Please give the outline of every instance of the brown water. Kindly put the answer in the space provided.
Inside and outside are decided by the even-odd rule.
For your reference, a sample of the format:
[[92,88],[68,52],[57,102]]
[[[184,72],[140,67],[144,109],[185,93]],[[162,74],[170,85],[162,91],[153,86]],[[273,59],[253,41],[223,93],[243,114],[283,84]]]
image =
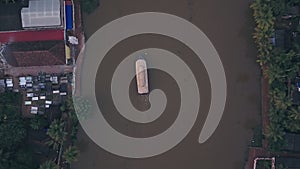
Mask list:
[[[256,62],[256,51],[251,38],[253,27],[249,6],[250,0],[230,0],[226,1],[216,0],[132,0],[128,1],[120,0],[101,0],[101,5],[94,13],[84,18],[87,37],[91,36],[95,31],[110,21],[131,13],[151,11],[165,12],[179,16],[190,21],[199,27],[210,39],[220,55],[226,73],[228,86],[228,96],[225,111],[221,123],[212,137],[205,144],[199,144],[197,140],[210,105],[210,86],[208,76],[203,65],[189,48],[178,41],[171,38],[158,35],[146,35],[134,36],[119,43],[107,54],[98,73],[96,83],[99,87],[96,91],[99,103],[106,119],[118,132],[137,137],[147,137],[155,135],[163,131],[172,124],[176,117],[180,99],[178,91],[178,87],[173,78],[166,73],[156,70],[149,70],[149,85],[152,90],[158,88],[164,91],[168,99],[168,104],[165,111],[161,117],[152,123],[140,125],[131,122],[123,118],[116,110],[111,100],[109,89],[112,74],[118,64],[125,57],[137,50],[153,47],[169,50],[183,59],[191,68],[200,86],[201,100],[201,106],[196,124],[188,135],[181,143],[171,150],[161,155],[144,159],[135,159],[123,158],[109,153],[99,147],[88,138],[82,130],[79,134],[78,145],[81,151],[79,161],[73,164],[72,169],[202,169],[239,169],[243,168],[249,143],[252,136],[252,128],[258,124],[260,108],[260,69]],[[144,110],[150,107],[143,97],[137,96],[135,80],[133,78],[129,92],[132,103],[137,109]]]

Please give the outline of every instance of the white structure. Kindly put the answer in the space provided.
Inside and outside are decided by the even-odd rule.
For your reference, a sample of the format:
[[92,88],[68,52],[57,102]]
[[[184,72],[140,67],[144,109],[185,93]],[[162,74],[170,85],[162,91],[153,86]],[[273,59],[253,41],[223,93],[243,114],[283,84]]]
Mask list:
[[33,97],[33,93],[27,93],[27,97]]
[[62,25],[61,12],[61,1],[59,0],[29,0],[29,7],[27,8],[22,8],[21,13],[22,23],[22,27],[24,28],[37,27],[47,27],[60,26]]
[[26,87],[29,88],[33,87],[33,84],[32,83],[28,83],[27,82]]
[[52,104],[52,101],[47,100],[46,99],[45,104],[50,105]]
[[66,92],[62,92],[61,91],[60,96],[66,96],[68,94]]
[[38,107],[31,107],[31,114],[37,114],[38,112]]
[[257,163],[259,160],[264,160],[271,161],[271,169],[275,169],[275,157],[271,157],[273,158],[255,158],[254,161],[253,169],[256,169]]
[[10,87],[9,88],[13,87],[13,79],[6,79],[6,87]]
[[25,100],[24,105],[31,105],[32,103],[32,101],[26,101]]
[[27,83],[32,83],[32,77],[30,76],[28,76],[25,78]]
[[73,36],[69,36],[68,39],[69,42],[74,45],[78,45],[79,43],[78,38],[77,38]]
[[58,77],[56,76],[52,76],[54,77],[50,77],[50,81],[54,84],[58,84]]
[[24,77],[19,77],[19,85],[22,87],[26,85],[26,78]]
[[46,98],[46,96],[40,96],[40,100],[45,100]]
[[32,97],[32,101],[38,101],[39,99],[39,97]]

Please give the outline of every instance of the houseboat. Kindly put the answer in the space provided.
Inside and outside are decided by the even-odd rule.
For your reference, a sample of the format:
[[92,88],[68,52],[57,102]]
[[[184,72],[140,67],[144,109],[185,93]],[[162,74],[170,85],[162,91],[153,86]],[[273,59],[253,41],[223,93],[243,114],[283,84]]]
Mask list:
[[148,82],[147,67],[145,59],[141,58],[139,58],[136,62],[136,75],[137,85],[138,93],[141,94],[147,94],[149,91],[148,86]]

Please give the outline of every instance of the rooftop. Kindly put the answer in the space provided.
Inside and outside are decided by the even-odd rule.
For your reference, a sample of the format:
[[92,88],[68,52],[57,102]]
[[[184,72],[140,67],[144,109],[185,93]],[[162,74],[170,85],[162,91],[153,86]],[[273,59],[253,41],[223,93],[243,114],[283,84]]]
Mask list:
[[61,0],[30,0],[29,2],[29,6],[27,7],[22,8],[21,12],[22,26],[23,28],[32,27],[43,27],[54,26],[58,26],[62,25],[61,16]]
[[65,46],[64,41],[51,41],[43,42],[40,41],[36,42],[24,42],[14,43],[7,45],[6,50],[5,56],[9,64],[13,66],[20,67],[37,66],[58,65],[63,65],[66,63],[65,56]]
[[24,28],[43,27],[60,27],[63,25],[62,18],[62,10],[61,6],[62,4],[62,0],[16,0],[16,3],[0,4],[0,22],[2,23],[0,26],[0,31],[10,31],[21,30]]
[[58,40],[64,40],[64,33],[63,29],[56,29],[54,30],[26,30],[18,31],[4,32],[0,32],[0,42],[3,43],[23,42],[39,41]]
[[300,169],[300,159],[298,158],[294,158],[280,157],[281,158],[276,158],[276,164],[277,162],[276,166],[277,164],[281,164],[283,165],[289,169]]
[[291,151],[300,152],[300,134],[286,133],[285,138],[287,144],[286,145],[284,148],[286,150]]

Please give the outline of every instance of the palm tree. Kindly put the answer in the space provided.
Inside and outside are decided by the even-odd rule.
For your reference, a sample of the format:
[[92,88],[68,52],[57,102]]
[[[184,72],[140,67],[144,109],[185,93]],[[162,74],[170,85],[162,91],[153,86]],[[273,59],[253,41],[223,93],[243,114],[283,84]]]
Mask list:
[[50,139],[46,142],[46,146],[47,145],[53,149],[55,150],[59,150],[58,149],[60,145],[60,143],[55,141],[51,139]]
[[287,96],[286,92],[277,88],[273,89],[272,88],[269,92],[270,99],[271,105],[272,105],[276,106],[274,108],[280,111],[281,109],[281,111],[285,111],[292,105],[292,101],[290,97]]
[[300,120],[300,106],[299,106],[296,108],[292,107],[290,111],[289,118],[293,119],[294,120]]
[[59,169],[58,165],[56,164],[52,161],[47,161],[45,162],[41,165],[40,165],[39,169]]
[[271,140],[275,142],[282,141],[284,138],[285,132],[283,130],[282,126],[278,124],[272,123],[268,126],[266,135],[269,140]]
[[270,123],[269,127],[268,125],[266,136],[268,140],[269,144],[270,150],[275,151],[281,150],[285,143],[284,137],[285,133],[283,127],[280,125],[276,123]]
[[272,123],[279,123],[279,124],[283,122],[285,118],[285,114],[284,112],[279,110],[274,107],[274,105],[271,105],[269,109],[269,118]]
[[278,16],[282,14],[284,13],[282,12],[285,12],[287,7],[286,4],[285,0],[274,0],[270,1],[270,2],[275,15]]
[[73,146],[69,146],[71,147],[67,148],[63,154],[63,158],[67,161],[66,162],[70,164],[71,162],[76,161],[79,155],[79,151],[77,147]]
[[255,21],[257,25],[255,29],[255,32],[253,36],[258,47],[259,55],[259,57],[268,57],[272,48],[272,46],[269,40],[271,38],[274,31],[274,25],[275,17],[274,19],[272,8],[270,4],[262,0],[255,0],[250,7],[253,9],[253,14]]
[[66,140],[66,137],[67,133],[65,131],[65,123],[61,120],[59,120],[55,119],[51,124],[47,132],[47,133],[50,137],[55,143],[59,143],[59,144]]
[[30,123],[30,127],[35,130],[37,130],[41,129],[47,125],[47,120],[42,116],[36,116],[32,119],[31,119]]
[[276,164],[276,169],[287,169],[289,168],[285,167],[281,164],[277,165]]
[[299,123],[300,125],[300,120],[296,120],[289,118],[283,122],[283,124],[286,130],[292,132],[298,132],[300,131],[300,127]]

